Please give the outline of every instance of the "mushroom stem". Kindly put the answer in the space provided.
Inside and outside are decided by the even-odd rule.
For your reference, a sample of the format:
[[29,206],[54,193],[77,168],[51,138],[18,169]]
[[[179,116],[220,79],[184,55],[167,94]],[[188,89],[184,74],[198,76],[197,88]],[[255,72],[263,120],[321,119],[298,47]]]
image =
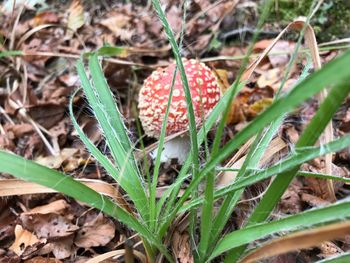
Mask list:
[[[179,164],[183,164],[186,160],[190,151],[190,139],[188,135],[181,135],[183,136],[178,136],[164,143],[163,150],[161,154],[161,158],[160,159],[161,163],[165,163],[170,164],[171,160],[176,158]],[[157,155],[158,149],[156,149],[150,153],[151,156],[153,160],[155,160]]]

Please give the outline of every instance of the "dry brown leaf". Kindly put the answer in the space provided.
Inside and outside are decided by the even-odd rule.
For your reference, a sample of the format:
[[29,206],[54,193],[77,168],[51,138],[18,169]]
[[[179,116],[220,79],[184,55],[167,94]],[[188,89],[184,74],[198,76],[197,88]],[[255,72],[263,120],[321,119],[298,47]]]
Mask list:
[[259,114],[259,113],[263,111],[271,105],[273,101],[271,98],[262,98],[262,99],[255,102],[248,107],[248,113],[250,117],[254,117]]
[[71,223],[67,216],[65,217],[59,215],[54,213],[44,214],[23,214],[23,213],[19,216],[23,226],[30,231],[34,232],[39,238],[53,239],[72,235],[75,231],[79,229],[79,227]]
[[41,125],[47,129],[49,129],[56,125],[64,116],[66,112],[66,108],[65,106],[52,103],[44,103],[46,104],[41,104],[33,106],[27,108],[27,110],[31,118]]
[[[0,197],[8,196],[21,195],[31,194],[48,193],[55,193],[56,191],[50,188],[45,187],[35,183],[24,181],[16,179],[8,179],[4,180],[0,180]],[[100,193],[108,196],[112,198],[123,208],[131,213],[133,213],[132,209],[128,203],[113,185],[107,183],[100,180],[86,179],[76,179],[80,182]]]
[[33,26],[36,27],[40,25],[47,24],[54,24],[59,22],[59,19],[56,13],[51,11],[42,11],[44,12],[37,13],[33,19]]
[[313,195],[306,193],[302,193],[301,196],[301,200],[307,203],[311,206],[314,207],[318,207],[328,205],[331,203],[329,201],[325,200]]
[[[67,27],[71,29],[74,32],[84,25],[85,21],[84,20],[84,9],[82,4],[80,0],[73,0],[69,8],[69,13]],[[67,33],[68,35],[72,33],[68,33],[69,31]]]
[[16,238],[14,242],[9,249],[13,251],[19,256],[21,256],[27,248],[36,244],[39,243],[45,242],[45,240],[39,240],[36,235],[24,229],[23,229],[21,225],[16,225],[15,230],[15,236]]
[[130,40],[133,34],[133,29],[129,28],[131,17],[126,15],[126,14],[121,13],[117,12],[119,13],[113,13],[107,18],[100,21],[100,24],[104,26],[114,33],[116,37],[120,37],[122,41],[123,40]]
[[70,206],[68,204],[65,200],[61,199],[62,200],[57,200],[50,203],[46,205],[38,206],[34,208],[27,212],[21,213],[24,214],[28,215],[33,214],[44,214],[55,213],[60,214],[66,209]]
[[14,151],[16,147],[13,141],[14,137],[14,135],[12,134],[0,134],[0,148],[2,149],[6,149],[13,152]]
[[341,122],[341,125],[339,129],[344,132],[350,132],[350,108],[348,108]]
[[[280,41],[277,41],[273,48],[271,49],[271,53],[267,55],[268,58],[273,67],[277,67],[283,65],[287,63],[289,59],[289,54],[287,53],[291,53],[293,51],[294,45],[287,41],[282,40],[278,40]],[[262,40],[258,42],[254,45],[254,51],[259,52],[267,48],[268,48],[268,46],[272,44],[274,40],[273,40],[267,39],[269,40]]]
[[27,123],[15,124],[10,124],[8,123],[4,125],[6,132],[12,132],[16,138],[18,138],[23,136],[26,134],[34,131],[34,129],[32,125]]
[[23,261],[25,262],[23,263],[61,263],[63,262],[58,259],[54,258],[51,258],[38,256],[33,258]]
[[[267,148],[266,152],[260,162],[260,165],[264,165],[276,154],[282,150],[287,146],[283,140],[279,137],[277,137],[272,140]],[[226,165],[225,167],[239,169],[242,165],[246,157],[245,153],[248,149],[253,141],[254,138],[248,141],[234,156]],[[226,172],[219,173],[217,177],[219,178],[216,187],[221,188],[226,186],[236,179],[237,172],[229,171],[224,171]]]
[[[328,186],[325,182],[324,180],[319,180],[318,178],[310,177],[305,177],[303,179],[307,186],[311,191],[313,194],[322,199],[326,201],[330,201],[329,196],[329,190]],[[325,173],[327,174],[324,167],[325,163],[320,158],[316,158],[311,164],[305,164],[303,165],[303,169],[310,172],[321,173]],[[348,176],[347,170],[332,164],[332,171],[330,174],[337,176],[346,177]],[[335,194],[344,183],[340,182],[334,182],[333,188],[335,192]]]
[[303,204],[299,195],[302,191],[303,187],[302,183],[298,180],[293,180],[286,190],[281,198],[280,205],[279,203],[279,208],[282,213],[290,213],[294,214],[298,213],[302,211],[302,206]]
[[57,169],[61,167],[63,163],[74,156],[78,151],[78,149],[74,148],[63,148],[58,156],[51,156],[53,155],[42,157],[44,156],[40,156],[34,160],[38,163],[47,167]]
[[9,242],[12,242],[14,235],[15,222],[16,218],[14,214],[9,210],[11,209],[6,209],[6,206],[8,206],[8,204],[3,204],[0,200],[0,211],[2,211],[0,214],[0,241],[3,246],[7,246]]
[[87,222],[81,227],[76,236],[74,243],[79,247],[87,248],[106,245],[107,243],[111,241],[115,234],[115,226],[112,221],[105,217],[101,214],[98,215]]
[[268,86],[272,87],[276,82],[280,81],[281,76],[281,69],[279,68],[275,68],[268,70],[269,71],[262,72],[261,76],[258,78],[257,83],[258,87],[263,88],[267,86]]
[[323,257],[321,258],[326,258],[333,257],[340,254],[344,252],[336,245],[332,242],[323,242],[319,247],[321,251],[321,253],[317,256]]
[[194,261],[192,253],[192,251],[190,243],[190,238],[187,232],[182,233],[175,231],[173,235],[172,242],[173,252],[177,259],[177,262],[182,263],[193,263]]
[[42,248],[39,252],[41,255],[52,253],[54,254],[55,258],[60,259],[62,259],[70,257],[76,250],[76,249],[73,244],[73,235],[72,235],[65,237],[57,239],[59,240],[54,240],[49,243]]
[[240,261],[240,263],[251,263],[256,262],[262,259],[278,255],[284,253],[310,247],[319,245],[321,243],[326,240],[330,240],[344,236],[350,233],[350,221],[346,222],[334,223],[327,226],[323,226],[310,230],[306,230],[277,239],[267,243],[261,246],[249,254]]

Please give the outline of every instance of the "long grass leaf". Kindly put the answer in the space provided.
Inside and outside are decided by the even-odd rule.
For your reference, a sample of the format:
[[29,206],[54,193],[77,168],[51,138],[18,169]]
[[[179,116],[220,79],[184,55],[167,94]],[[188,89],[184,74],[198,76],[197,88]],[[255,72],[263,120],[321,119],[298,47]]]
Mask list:
[[197,134],[195,117],[190,88],[188,82],[187,78],[181,57],[181,55],[173,33],[169,24],[167,20],[164,12],[160,4],[159,0],[152,0],[153,6],[159,17],[159,18],[162,23],[172,49],[181,78],[185,95],[187,111],[187,115],[189,122],[189,130],[191,143],[192,165],[192,176],[197,178],[198,168],[199,170],[198,145]]
[[[176,204],[175,208],[173,207],[171,216],[168,215],[168,218],[174,217],[191,193],[205,176],[209,172],[220,162],[226,158],[241,145],[265,126],[281,115],[281,112],[286,113],[290,111],[304,101],[311,97],[324,88],[331,85],[336,85],[350,80],[350,73],[347,68],[350,64],[350,50],[338,58],[329,63],[322,69],[314,73],[298,85],[288,94],[275,101],[270,107],[257,117],[254,121],[249,124],[241,131],[221,149],[219,154],[209,162],[200,173],[198,177],[193,179],[190,184]],[[164,222],[161,231],[164,232],[167,227],[169,222]]]
[[[276,164],[268,168],[260,170],[247,170],[249,176],[244,177],[225,187],[215,191],[215,199],[225,196],[228,194],[251,185],[280,173],[291,170],[294,167],[302,164],[306,162],[328,153],[336,152],[350,146],[350,135],[347,135],[331,142],[320,147],[313,147],[301,148],[296,152],[292,155]],[[186,211],[196,205],[197,205],[204,201],[200,198],[191,201],[180,209],[181,214]],[[337,176],[326,175],[303,172],[298,172],[302,176],[310,176],[326,179],[332,179]],[[338,178],[339,181],[347,182],[350,179],[342,178]]]
[[348,212],[350,208],[350,203],[348,199],[343,202],[339,202],[324,208],[313,209],[302,213],[284,218],[276,221],[253,225],[244,229],[238,230],[226,235],[218,244],[210,258],[211,259],[229,250],[265,237],[269,235],[281,232],[300,230],[323,224],[350,219],[350,215]]
[[77,70],[86,96],[102,129],[108,146],[120,172],[118,178],[118,182],[128,194],[133,201],[138,211],[144,220],[148,220],[149,217],[148,200],[143,184],[133,161],[130,162],[129,154],[121,144],[120,139],[118,135],[111,124],[110,116],[106,112],[105,105],[99,100],[99,96],[97,95],[95,90],[92,86],[85,72],[84,65],[80,59],[77,64]]
[[[300,147],[311,146],[315,144],[324,129],[330,120],[350,91],[350,85],[346,84],[336,86],[332,89],[327,97],[301,136],[296,145],[296,148]],[[273,209],[292,180],[299,169],[299,165],[282,174],[280,174],[273,182],[251,216],[249,222],[255,223],[256,222],[260,222],[266,219]]]
[[126,225],[137,232],[148,240],[153,244],[166,256],[168,260],[173,261],[167,250],[159,240],[143,225],[129,213],[115,204],[111,200],[72,178],[54,170],[25,159],[19,156],[0,150],[0,161],[2,164],[0,167],[0,172],[4,173],[8,173],[18,178],[28,181],[34,182],[53,189],[64,194],[98,209],[119,220]]
[[[307,127],[296,144],[296,147],[302,147],[314,145],[337,110],[350,91],[350,86],[346,83],[340,83],[332,89]],[[285,191],[286,190],[298,171],[301,164],[293,167],[288,171],[280,173],[272,183],[250,217],[247,224],[248,226],[266,220],[279,201]],[[237,250],[232,252],[235,256],[239,256],[245,248],[243,247]],[[228,259],[232,258],[231,253]]]

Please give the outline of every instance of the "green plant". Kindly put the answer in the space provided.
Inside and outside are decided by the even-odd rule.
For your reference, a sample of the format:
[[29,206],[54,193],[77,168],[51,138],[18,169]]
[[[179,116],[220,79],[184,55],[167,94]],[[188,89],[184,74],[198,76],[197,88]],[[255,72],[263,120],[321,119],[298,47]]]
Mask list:
[[[155,196],[160,159],[158,150],[153,177],[142,175],[134,155],[134,146],[129,139],[122,117],[118,109],[105,79],[97,55],[122,52],[122,49],[108,49],[88,54],[88,70],[86,70],[83,58],[78,61],[77,68],[83,90],[101,128],[113,160],[109,160],[85,135],[73,115],[73,99],[78,91],[73,94],[70,105],[70,114],[74,126],[88,150],[128,195],[134,206],[136,213],[132,214],[109,199],[68,176],[6,152],[0,150],[0,171],[52,188],[100,210],[120,221],[140,234],[150,261],[154,261],[159,251],[170,262],[174,262],[173,256],[164,243],[169,227],[179,214],[191,213],[190,231],[193,237],[193,251],[197,262],[206,262],[229,251],[226,261],[234,261],[247,252],[246,245],[269,235],[285,231],[291,232],[349,219],[350,200],[346,200],[321,208],[269,222],[268,217],[291,181],[296,175],[311,176],[344,181],[345,179],[330,175],[306,173],[299,171],[300,165],[319,156],[345,148],[350,146],[350,136],[348,135],[318,147],[313,146],[344,99],[350,93],[350,70],[350,50],[299,83],[290,93],[279,96],[270,107],[258,116],[224,146],[220,146],[220,139],[223,132],[225,118],[232,101],[243,85],[238,79],[225,94],[197,133],[194,120],[192,101],[178,46],[158,0],[153,0],[154,7],[160,18],[171,43],[184,86],[190,123],[191,154],[181,170],[176,180],[158,201]],[[262,170],[256,165],[264,153],[286,114],[325,88],[330,88],[330,93],[302,134],[298,143],[286,158],[274,165]],[[244,189],[249,186],[272,176],[277,176],[248,220],[248,224],[240,229],[221,237],[220,235]],[[256,139],[236,180],[221,190],[216,190],[214,186],[215,175],[220,170],[217,166],[254,135]],[[206,139],[207,133],[221,116],[222,120],[218,127],[216,137],[206,163],[199,165],[198,148]],[[158,147],[162,148],[164,142],[167,117],[172,95],[171,93]],[[190,184],[179,199],[178,194],[183,180],[192,176]],[[218,214],[213,213],[214,202],[222,197],[224,199]],[[198,210],[201,216],[199,241],[195,235]],[[204,196],[199,195],[197,190],[200,182],[206,182]],[[262,17],[266,17],[269,5],[273,1],[268,1]],[[263,18],[259,23],[258,28],[263,25]]]

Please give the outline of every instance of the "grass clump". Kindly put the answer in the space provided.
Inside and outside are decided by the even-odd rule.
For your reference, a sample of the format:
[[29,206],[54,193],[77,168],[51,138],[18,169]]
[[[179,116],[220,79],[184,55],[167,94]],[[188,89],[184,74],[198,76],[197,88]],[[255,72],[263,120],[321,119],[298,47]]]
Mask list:
[[[227,262],[235,262],[248,253],[247,245],[255,241],[283,231],[293,232],[350,219],[350,199],[324,207],[269,222],[270,215],[294,177],[301,174],[299,170],[302,164],[312,159],[350,146],[350,136],[346,135],[320,147],[314,145],[350,91],[350,50],[321,69],[299,83],[288,93],[275,98],[271,106],[258,116],[224,145],[219,144],[227,113],[232,101],[244,84],[240,82],[244,67],[240,71],[238,78],[231,86],[205,121],[204,126],[197,132],[194,121],[192,101],[177,42],[158,0],[153,0],[153,5],[161,20],[170,42],[184,86],[190,123],[191,153],[175,181],[158,201],[155,194],[158,174],[145,179],[134,156],[134,147],[129,138],[121,114],[105,79],[97,52],[88,54],[85,59],[78,60],[77,67],[83,91],[101,128],[112,159],[107,158],[85,135],[75,119],[72,107],[74,94],[71,101],[70,112],[73,124],[83,142],[94,157],[114,179],[125,192],[133,205],[134,213],[125,210],[123,206],[100,194],[68,176],[4,151],[0,151],[0,172],[6,172],[22,179],[32,181],[54,189],[96,208],[117,219],[138,233],[141,237],[150,262],[154,262],[161,255],[169,262],[175,262],[176,255],[168,250],[166,241],[170,238],[170,227],[179,215],[186,213],[191,215],[189,231],[192,238],[192,252],[196,262],[207,262],[221,256]],[[262,169],[258,164],[270,142],[288,113],[324,89],[329,89],[329,95],[321,104],[317,112],[302,134],[293,151],[276,165]],[[265,194],[241,228],[228,234],[223,231],[245,188],[271,176],[275,176],[273,182],[267,189]],[[240,147],[254,136],[255,140],[235,181],[221,190],[215,189],[214,179],[219,171],[218,167]],[[216,137],[206,162],[200,166],[198,156],[199,148],[206,139],[207,132],[213,129],[218,120],[222,120],[216,129]],[[257,28],[261,28],[273,0],[267,2]],[[199,196],[197,192],[198,186],[203,182],[207,182],[204,196]],[[184,179],[192,178],[179,198],[178,194]],[[306,175],[337,180],[335,176],[310,173]],[[213,212],[214,203],[221,198],[222,202],[218,214]],[[161,149],[164,141],[166,124],[166,117],[158,148]],[[154,166],[159,168],[159,158]],[[247,57],[243,65],[248,63]],[[252,45],[246,57],[252,50]]]

